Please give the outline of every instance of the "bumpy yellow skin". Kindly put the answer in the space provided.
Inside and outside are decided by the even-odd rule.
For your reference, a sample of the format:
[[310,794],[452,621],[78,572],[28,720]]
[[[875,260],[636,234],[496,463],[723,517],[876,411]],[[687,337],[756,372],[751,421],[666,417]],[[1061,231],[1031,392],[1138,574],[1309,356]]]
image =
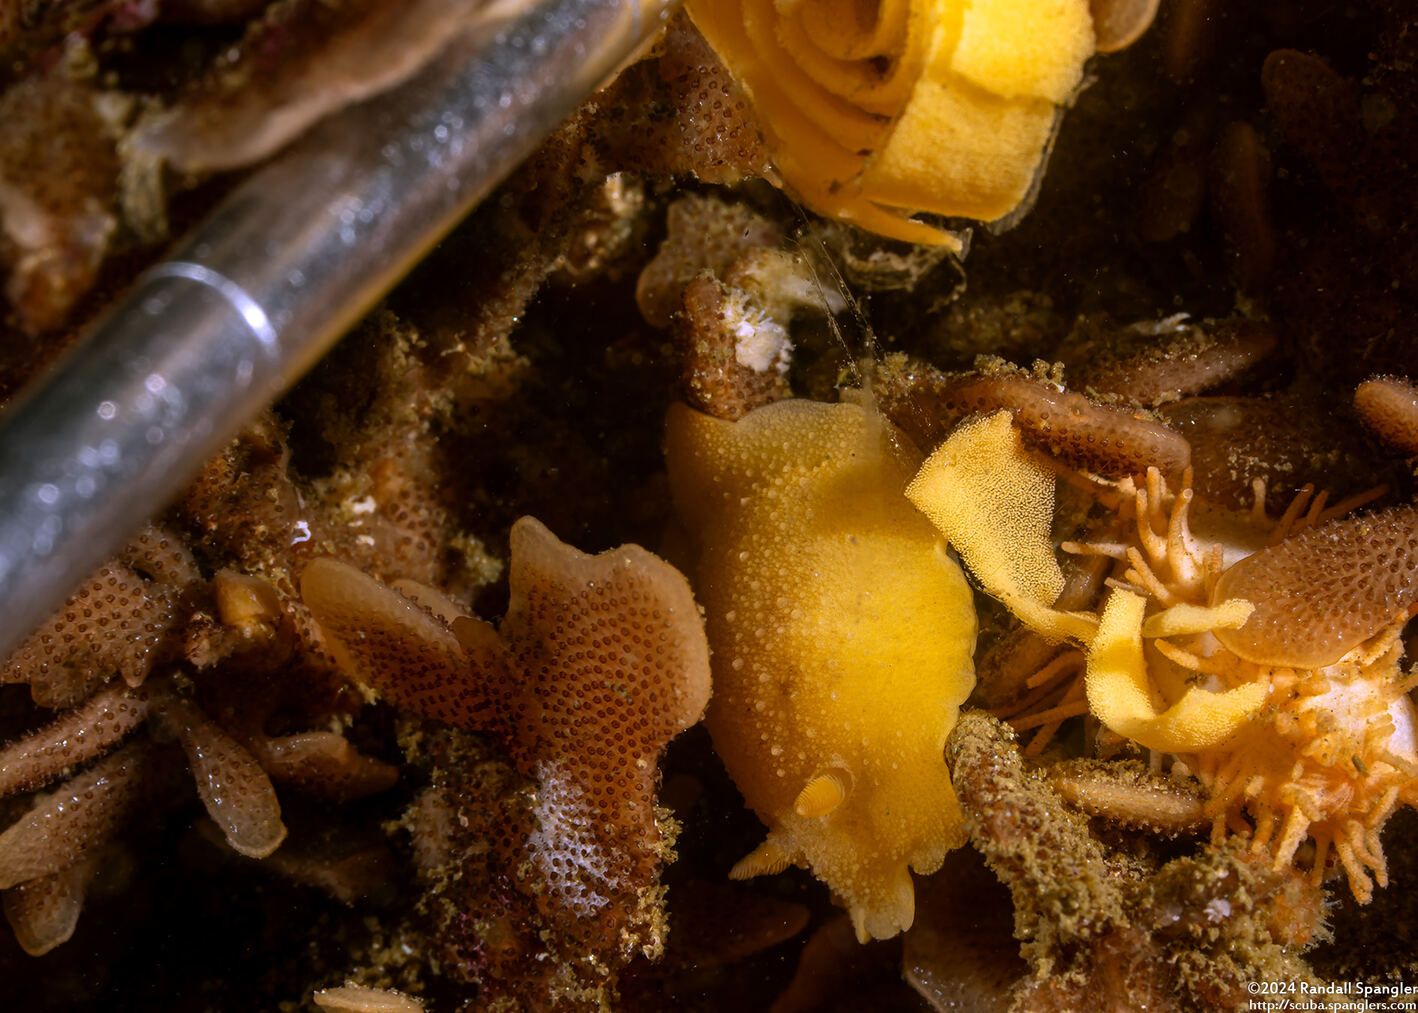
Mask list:
[[715,683],[706,719],[716,748],[746,800],[770,829],[767,841],[734,870],[740,876],[777,871],[790,863],[810,866],[849,911],[860,939],[889,937],[912,924],[915,898],[908,868],[925,873],[938,868],[946,852],[963,843],[961,816],[943,756],[943,745],[974,682],[975,614],[970,590],[939,535],[902,493],[920,458],[879,414],[858,405],[784,401],[754,411],[736,423],[717,420],[682,406],[671,408],[667,426],[667,458],[676,506],[699,547],[696,590],[706,612]]

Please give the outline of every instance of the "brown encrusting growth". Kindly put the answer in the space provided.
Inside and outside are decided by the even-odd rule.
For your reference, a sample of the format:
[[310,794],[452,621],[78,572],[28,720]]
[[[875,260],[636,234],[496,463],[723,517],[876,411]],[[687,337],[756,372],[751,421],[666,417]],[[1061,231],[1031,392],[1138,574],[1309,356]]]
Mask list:
[[1111,853],[1090,833],[1083,817],[1065,808],[1042,772],[1025,769],[1011,731],[979,711],[963,714],[946,747],[973,842],[1015,899],[1015,933],[1031,971],[1014,985],[1009,1008],[1017,1013],[1078,1009],[1125,1010],[1229,1009],[1244,1006],[1250,978],[1320,984],[1297,953],[1326,938],[1323,892],[1293,871],[1271,872],[1265,862],[1235,846],[1210,846],[1197,855],[1161,863],[1120,850]]
[[1027,443],[1059,458],[1072,467],[1114,476],[1131,475],[1152,466],[1178,476],[1190,463],[1190,449],[1186,441],[1165,426],[1125,411],[1097,404],[1082,395],[1061,389],[1057,384],[1016,369],[1000,368],[953,376],[927,365],[890,359],[875,388],[881,410],[923,448],[932,448],[959,422],[970,416],[1005,408],[1010,410]]
[[[0,748],[0,795],[57,785],[0,836],[0,881],[17,938],[30,950],[44,952],[65,942],[74,931],[87,888],[123,849],[123,837],[143,813],[165,813],[182,805],[182,767],[226,846],[253,859],[270,857],[288,836],[275,784],[342,801],[387,790],[397,780],[395,768],[358,752],[341,733],[317,726],[346,718],[356,706],[301,605],[280,589],[302,535],[327,524],[318,508],[305,507],[285,472],[286,454],[278,433],[257,427],[208,468],[174,517],[178,525],[144,530],[3,664],[7,682],[25,683],[36,704],[60,713]],[[268,580],[223,569],[206,580],[197,557],[214,549],[272,577]],[[225,524],[218,498],[231,495],[250,508],[242,523]],[[268,467],[267,481],[255,493],[240,479]],[[188,541],[177,530],[194,520],[207,537]],[[233,456],[254,445],[259,451],[232,468]]]
[[[744,297],[707,274],[692,281],[683,288],[682,307],[673,324],[674,343],[684,367],[684,395],[687,404],[717,418],[736,420],[755,408],[790,395],[786,374],[786,326],[744,306]],[[783,351],[774,355],[763,369],[755,368],[756,363],[739,354],[740,343],[744,337],[777,344]],[[774,332],[760,338],[760,330]]]
[[[580,109],[302,382],[221,452],[140,539],[104,565],[0,670],[0,902],[14,934],[0,934],[7,1003],[26,1010],[327,1008],[720,1010],[1118,1009],[1226,1011],[1245,1005],[1244,981],[1410,981],[1414,975],[1415,792],[1412,552],[1417,445],[1412,322],[1418,318],[1418,26],[1411,3],[1095,0],[1100,57],[1070,104],[1028,216],[974,228],[960,259],[816,218],[778,189],[752,104],[684,16]],[[654,721],[635,723],[631,682],[588,692],[570,709],[559,673],[581,647],[541,657],[542,620],[491,627],[466,617],[508,611],[509,526],[531,513],[576,546],[648,545],[679,561],[660,441],[667,404],[684,399],[725,419],[787,395],[832,402],[851,377],[927,452],[966,414],[1007,406],[1023,417],[1031,455],[1059,474],[1050,541],[1072,540],[1055,609],[1094,613],[1119,590],[1210,606],[1210,580],[1231,571],[1217,596],[1256,598],[1257,623],[1142,640],[1149,693],[1267,682],[1266,699],[1227,741],[1189,753],[1148,749],[1091,716],[1085,652],[1023,628],[980,593],[977,704],[1019,728],[1023,756],[996,722],[968,712],[951,752],[974,838],[918,889],[914,928],[902,944],[859,948],[819,887],[798,870],[729,889],[726,874],[761,833],[701,731],[647,745],[692,719],[686,698],[662,691]],[[264,156],[435,58],[477,4],[464,0],[0,0],[0,401],[12,401],[167,244],[201,218]],[[398,689],[353,684],[299,592],[300,574],[323,559],[366,582]],[[1333,522],[1337,504],[1370,499],[1367,517]],[[1346,649],[1346,658],[1318,669],[1290,668]],[[612,822],[591,815],[613,783]],[[426,716],[459,714],[474,732]]]
[[4,292],[25,330],[32,333],[50,330],[62,323],[72,304],[92,286],[120,223],[116,202],[120,164],[116,145],[132,103],[128,97],[99,89],[65,61],[39,76],[28,78],[0,94],[0,121],[9,125],[0,137],[0,266],[9,272]]
[[1147,770],[1141,764],[1124,761],[1101,762],[1080,759],[1055,763],[1048,771],[1048,780],[1051,787],[1062,799],[1090,814],[1104,817],[1126,826],[1160,835],[1168,835],[1200,831],[1209,825],[1202,794],[1195,785],[1183,780]]
[[116,752],[70,780],[0,835],[0,890],[60,872],[80,861],[94,848],[106,842],[141,801],[144,767],[153,763],[152,749],[138,743]]
[[[614,995],[616,973],[637,951],[657,956],[664,946],[658,874],[671,840],[655,806],[658,754],[672,737],[697,721],[709,697],[708,647],[688,583],[674,568],[634,545],[590,557],[560,542],[539,521],[523,517],[511,533],[510,605],[499,628],[471,616],[440,618],[450,604],[426,589],[410,589],[420,602],[379,584],[345,564],[317,559],[300,579],[303,596],[349,672],[398,706],[451,725],[493,732],[515,769],[467,783],[458,765],[446,771],[412,816],[423,850],[450,851],[462,868],[493,825],[465,834],[464,829],[495,811],[499,825],[473,879],[484,888],[501,882],[508,910],[457,934],[451,948],[502,952],[500,961],[456,960],[458,975],[489,990],[504,989],[539,1007],[590,1008]],[[463,918],[443,909],[434,931],[443,940]],[[437,816],[470,791],[481,804]],[[440,894],[438,861],[423,861],[423,872]],[[467,741],[452,736],[445,749],[472,749]]]
[[131,159],[141,164],[169,165],[186,174],[244,167],[264,158],[302,134],[327,114],[382,92],[408,79],[438,54],[459,31],[476,24],[478,4],[469,0],[347,0],[337,9],[307,0],[284,0],[269,7],[264,16],[252,23],[241,43],[219,57],[204,77],[191,85],[170,110],[152,111],[133,130]]
[[783,237],[779,227],[747,206],[712,197],[689,194],[671,203],[666,211],[666,236],[655,255],[639,274],[636,287],[636,301],[646,321],[657,327],[667,327],[680,308],[680,297],[685,286],[703,273],[721,277],[740,256],[752,250],[777,248]]
[[1193,484],[1199,498],[1231,508],[1248,509],[1254,498],[1256,481],[1264,482],[1268,502],[1277,507],[1286,503],[1307,485],[1326,490],[1337,500],[1399,477],[1396,469],[1377,452],[1354,419],[1329,413],[1326,401],[1297,392],[1276,397],[1224,396],[1194,397],[1161,407],[1158,413],[1167,424],[1186,439],[1192,448]]
[[1224,572],[1211,594],[1214,602],[1240,597],[1253,602],[1257,608],[1241,629],[1216,631],[1222,645],[1247,660],[1298,668],[1318,668],[1332,663],[1391,624],[1418,612],[1418,506],[1408,505],[1380,512],[1334,520],[1308,529],[1254,554]]
[[1409,456],[1418,456],[1418,389],[1409,381],[1396,377],[1375,377],[1360,384],[1355,390],[1354,401],[1356,410],[1368,428],[1397,451]]
[[5,892],[3,898],[4,913],[20,947],[30,956],[41,956],[69,939],[75,928],[82,909],[84,895],[98,868],[97,856],[87,856],[66,869],[18,884]]
[[653,56],[633,66],[588,104],[597,114],[587,126],[587,141],[610,166],[656,176],[686,175],[706,183],[733,184],[757,177],[776,178],[749,100],[683,12],[675,12]]
[[[1093,938],[1124,919],[1120,890],[1101,844],[1089,834],[1085,819],[1065,808],[1040,773],[1026,770],[1011,731],[986,714],[964,712],[947,743],[946,753],[973,845],[982,852],[994,873],[1016,894],[1015,929],[1030,944],[1024,955],[1033,961],[1048,954],[1058,939]],[[1035,920],[1039,908],[1048,916]]]
[[172,659],[179,644],[174,633],[185,623],[194,606],[189,596],[198,580],[197,568],[184,544],[172,533],[151,529],[138,535],[119,558],[107,563],[0,666],[0,683],[28,683],[35,702],[50,708],[71,706],[81,701],[115,673],[130,686],[139,686],[154,667]]
[[[343,737],[327,731],[274,737],[264,731],[265,720],[281,702],[291,703],[311,686],[296,686],[294,692],[241,701],[241,687],[206,674],[200,697],[223,721],[215,721],[165,674],[136,688],[109,686],[37,731],[7,744],[0,753],[6,793],[41,787],[68,776],[0,835],[0,889],[21,891],[6,901],[17,936],[28,947],[50,949],[66,941],[74,928],[86,888],[98,868],[94,863],[140,812],[166,811],[182,799],[178,777],[184,753],[197,793],[225,843],[240,854],[255,858],[271,856],[288,835],[273,780],[340,801],[385,790],[395,782],[394,769],[355,751]],[[239,672],[249,685],[268,686],[273,674],[303,670],[284,652],[275,655],[273,667],[257,668],[234,652],[215,668],[229,679]],[[51,912],[62,896],[65,915],[61,919]]]
[[1131,407],[1151,408],[1208,390],[1247,371],[1270,356],[1279,342],[1273,327],[1267,323],[1236,318],[1188,323],[1171,319],[1124,328],[1092,325],[1082,320],[1060,351],[1070,388],[1096,396],[1110,396]]
[[6,795],[39,787],[62,775],[65,769],[87,757],[100,754],[124,739],[146,719],[148,714],[148,693],[133,693],[128,687],[108,687],[95,693],[82,704],[64,712],[50,724],[8,745],[0,763],[0,795]]

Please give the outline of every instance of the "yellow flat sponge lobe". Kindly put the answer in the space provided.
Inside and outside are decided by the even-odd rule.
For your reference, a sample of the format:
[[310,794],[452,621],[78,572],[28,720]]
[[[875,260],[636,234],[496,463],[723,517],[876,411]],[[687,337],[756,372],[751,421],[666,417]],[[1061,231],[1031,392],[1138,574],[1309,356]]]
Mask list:
[[815,210],[904,241],[961,247],[955,236],[908,217],[916,211],[994,221],[1011,214],[1026,201],[1043,165],[1060,113],[1082,82],[1084,65],[1096,45],[1088,0],[687,0],[689,15],[750,97],[783,183]]
[[953,54],[952,69],[962,77],[1003,98],[1036,97],[1057,105],[1065,104],[1079,85],[1082,65],[1094,50],[1094,37],[1088,5],[1070,0],[976,0],[967,5],[960,40]]
[[911,925],[915,903],[908,868],[929,873],[963,840],[960,811],[943,757],[943,743],[974,683],[975,614],[970,588],[933,527],[904,497],[903,489],[920,461],[915,451],[874,409],[788,400],[760,408],[735,423],[714,419],[682,406],[671,408],[667,424],[667,459],[676,506],[699,549],[695,588],[706,613],[715,687],[706,719],[717,750],[746,800],[770,829],[768,840],[735,870],[741,876],[776,870],[789,863],[809,865],[849,910],[860,938],[890,936]]

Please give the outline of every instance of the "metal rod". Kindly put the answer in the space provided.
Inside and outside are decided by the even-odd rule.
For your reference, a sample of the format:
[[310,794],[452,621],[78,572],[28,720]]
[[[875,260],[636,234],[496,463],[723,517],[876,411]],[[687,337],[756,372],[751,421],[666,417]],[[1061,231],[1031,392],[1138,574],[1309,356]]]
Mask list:
[[237,430],[312,365],[316,359],[662,23],[675,0],[532,0],[487,31],[467,34],[406,85],[328,119],[241,185],[163,261],[141,276],[127,296],[49,375],[0,416],[0,659],[6,656],[151,515],[163,507]]

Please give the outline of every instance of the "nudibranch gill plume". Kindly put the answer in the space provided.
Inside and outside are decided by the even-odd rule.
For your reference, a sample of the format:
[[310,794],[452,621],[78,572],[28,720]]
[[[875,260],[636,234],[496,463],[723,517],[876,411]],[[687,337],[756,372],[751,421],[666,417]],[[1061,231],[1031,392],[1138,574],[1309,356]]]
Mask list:
[[901,495],[919,455],[878,411],[856,404],[785,400],[755,409],[736,422],[721,421],[677,404],[667,420],[667,460],[676,507],[699,551],[695,583],[713,653],[714,693],[705,718],[715,747],[745,798],[769,828],[767,840],[733,869],[736,878],[780,871],[789,864],[809,865],[849,911],[859,939],[890,937],[912,924],[915,894],[908,869],[930,873],[964,840],[960,811],[943,755],[944,743],[973,684],[976,619],[971,591],[936,530]]

